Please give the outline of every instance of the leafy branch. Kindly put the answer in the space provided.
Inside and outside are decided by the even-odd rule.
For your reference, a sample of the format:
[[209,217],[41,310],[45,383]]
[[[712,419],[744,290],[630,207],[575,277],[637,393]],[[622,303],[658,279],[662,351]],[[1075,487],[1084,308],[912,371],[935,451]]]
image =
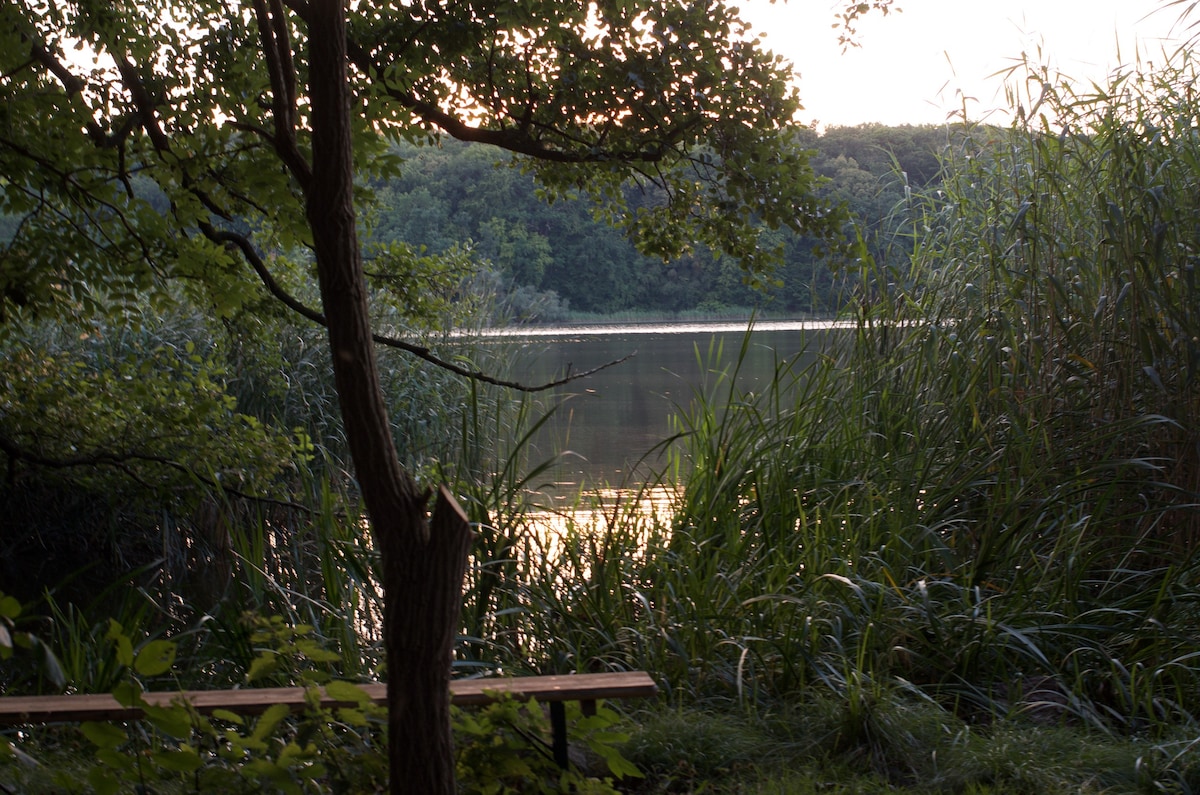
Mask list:
[[21,461],[49,469],[62,469],[108,466],[119,470],[147,489],[152,488],[129,465],[133,463],[147,463],[156,464],[180,472],[212,489],[218,490],[232,497],[249,501],[286,508],[306,513],[313,513],[312,509],[291,501],[250,494],[200,474],[187,465],[167,457],[133,451],[124,453],[102,452],[60,458],[42,455],[21,446],[6,436],[0,435],[0,449],[9,459],[8,478],[10,482],[15,478],[15,465]]
[[[311,168],[295,144],[295,76],[285,24],[281,20],[282,8],[277,0],[272,0],[269,11],[265,0],[256,0],[255,6],[264,47],[267,53],[274,97],[272,107],[275,118],[274,134],[256,129],[257,134],[266,136],[302,187],[311,176]],[[379,333],[372,333],[372,339],[378,344],[405,352],[442,369],[475,381],[528,393],[546,391],[586,377],[629,360],[636,352],[583,372],[569,372],[560,378],[534,385],[496,377],[480,370],[463,367],[438,356],[428,347]],[[211,241],[235,250],[253,270],[271,295],[297,314],[321,326],[326,326],[325,316],[289,293],[273,276],[248,236],[228,230],[221,230],[202,220],[197,224],[202,234]],[[157,121],[154,100],[127,57],[117,56],[119,73],[138,110],[142,128],[146,131],[156,152],[161,155],[171,151],[170,143]],[[79,93],[85,81],[75,75],[43,45],[34,44],[35,60],[57,78],[68,95]],[[213,214],[227,221],[231,216],[191,178],[185,178],[184,187]],[[126,230],[145,247],[140,235],[126,222]],[[82,185],[77,190],[87,192]]]
[[[494,377],[480,370],[468,369],[439,357],[429,348],[397,338],[373,332],[372,339],[377,344],[404,351],[440,368],[475,381],[508,388],[527,393],[534,393],[555,388],[583,378],[620,364],[636,355],[636,351],[621,358],[582,372],[568,373],[560,378],[537,385],[528,385],[520,382]],[[244,235],[228,230],[218,230],[205,223],[201,228],[206,237],[214,242],[235,248],[251,266],[271,295],[296,313],[321,326],[327,325],[324,314],[310,307],[291,294],[276,280],[250,240]]]

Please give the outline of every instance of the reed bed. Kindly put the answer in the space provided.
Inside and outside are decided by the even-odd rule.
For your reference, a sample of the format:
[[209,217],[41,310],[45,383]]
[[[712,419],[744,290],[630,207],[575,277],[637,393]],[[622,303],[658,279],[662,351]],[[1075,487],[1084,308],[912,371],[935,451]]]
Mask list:
[[1166,733],[1195,725],[1200,694],[1197,593],[1200,313],[1194,272],[1200,245],[1200,157],[1192,67],[1182,58],[1163,68],[1117,73],[1109,87],[1080,93],[1048,72],[1028,67],[1038,109],[1010,130],[960,124],[947,130],[943,181],[927,195],[911,194],[897,210],[888,261],[860,260],[860,297],[853,343],[827,350],[814,362],[780,361],[773,386],[757,395],[737,390],[739,353],[708,352],[713,377],[679,417],[678,498],[668,521],[629,514],[618,521],[570,527],[558,555],[524,523],[514,530],[521,549],[482,600],[469,601],[477,615],[504,616],[509,625],[490,647],[502,666],[542,670],[649,669],[677,703],[713,698],[760,706],[827,692],[842,703],[849,734],[870,735],[875,707],[886,699],[910,700],[974,722],[1011,718],[1118,733]]

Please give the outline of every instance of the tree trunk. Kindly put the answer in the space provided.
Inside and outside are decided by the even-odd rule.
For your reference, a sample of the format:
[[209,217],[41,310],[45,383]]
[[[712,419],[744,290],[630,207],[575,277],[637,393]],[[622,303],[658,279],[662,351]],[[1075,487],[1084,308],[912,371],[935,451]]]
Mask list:
[[444,486],[438,494],[427,543],[407,534],[391,537],[391,553],[384,545],[385,641],[388,662],[389,754],[392,793],[455,793],[453,744],[451,735],[449,686],[453,645],[460,622],[462,584],[472,537],[467,518]]
[[310,4],[309,31],[313,169],[307,197],[307,214],[313,237],[322,301],[329,334],[336,386],[354,469],[381,556],[384,588],[384,639],[388,668],[390,791],[438,795],[455,793],[454,762],[449,719],[449,680],[452,646],[459,619],[462,585],[471,534],[461,511],[444,488],[439,495],[431,529],[426,520],[426,498],[398,460],[380,384],[369,322],[368,299],[358,244],[353,192],[352,132],[343,0],[314,0]]

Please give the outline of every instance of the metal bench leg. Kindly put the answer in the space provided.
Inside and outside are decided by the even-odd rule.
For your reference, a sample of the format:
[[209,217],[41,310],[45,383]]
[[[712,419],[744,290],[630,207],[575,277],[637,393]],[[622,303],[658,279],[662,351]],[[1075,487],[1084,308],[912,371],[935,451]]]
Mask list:
[[549,705],[552,733],[552,748],[555,761],[561,768],[565,769],[569,768],[569,761],[565,707],[564,703],[560,701],[552,701]]

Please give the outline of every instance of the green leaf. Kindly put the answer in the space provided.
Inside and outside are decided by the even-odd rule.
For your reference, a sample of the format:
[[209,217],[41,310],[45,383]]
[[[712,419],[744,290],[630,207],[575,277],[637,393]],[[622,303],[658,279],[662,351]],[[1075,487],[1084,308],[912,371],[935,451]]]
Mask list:
[[134,666],[138,674],[148,677],[158,676],[169,671],[175,660],[177,649],[174,642],[163,640],[155,640],[148,643],[138,652]]
[[116,650],[118,662],[123,666],[128,667],[134,665],[134,652],[131,639],[124,635],[120,635],[116,640]]
[[253,660],[247,673],[247,681],[252,682],[256,681],[260,677],[272,672],[278,667],[278,657],[273,653],[266,653],[257,657]]
[[182,739],[190,736],[193,729],[192,716],[188,709],[181,705],[164,706],[146,705],[143,708],[146,719],[162,732],[178,739]]
[[355,684],[340,680],[332,680],[325,685],[325,689],[328,696],[337,701],[354,703],[359,705],[363,705],[370,702],[370,697],[363,688]]
[[8,595],[0,597],[0,617],[10,619],[14,619],[18,618],[22,611],[21,603],[13,597]]
[[88,771],[87,778],[89,784],[97,795],[113,795],[119,792],[121,787],[120,781],[112,772],[101,767],[95,767]]
[[129,707],[142,704],[143,703],[141,686],[135,682],[126,681],[122,681],[115,686],[112,691],[112,695],[122,706]]
[[604,759],[609,770],[616,778],[641,778],[645,775],[631,762],[623,756],[617,748],[607,745],[591,745],[590,748]]
[[295,644],[296,649],[308,659],[314,662],[336,662],[340,660],[340,654],[324,648],[316,641],[309,639],[298,639]]
[[98,761],[112,770],[122,773],[126,773],[132,770],[135,765],[136,758],[123,749],[109,748],[98,748],[95,752],[95,756]]
[[312,753],[312,749],[303,749],[296,743],[290,741],[281,751],[278,757],[277,762],[281,767],[290,768],[300,765]]
[[274,704],[263,713],[258,720],[250,736],[250,740],[261,741],[271,734],[279,724],[291,712],[286,704]]
[[320,763],[313,763],[306,766],[296,773],[303,779],[316,780],[325,777],[328,772],[326,766]]
[[343,708],[339,708],[336,713],[339,720],[351,726],[360,727],[366,727],[369,723],[364,712],[358,709]]
[[224,721],[238,725],[244,725],[244,718],[240,715],[227,709],[215,709],[212,713],[212,717]]
[[80,725],[81,731],[92,744],[99,748],[115,748],[126,742],[127,736],[124,731],[110,723],[87,721]]
[[159,751],[152,754],[152,759],[161,767],[170,771],[182,773],[191,773],[203,766],[204,762],[201,756],[194,749],[183,745],[180,749]]
[[130,668],[134,663],[134,651],[130,637],[124,632],[120,623],[110,619],[109,628],[105,637],[115,643],[117,658],[120,665]]
[[326,671],[314,670],[309,670],[300,672],[300,683],[305,686],[324,685],[333,679],[332,675]]

